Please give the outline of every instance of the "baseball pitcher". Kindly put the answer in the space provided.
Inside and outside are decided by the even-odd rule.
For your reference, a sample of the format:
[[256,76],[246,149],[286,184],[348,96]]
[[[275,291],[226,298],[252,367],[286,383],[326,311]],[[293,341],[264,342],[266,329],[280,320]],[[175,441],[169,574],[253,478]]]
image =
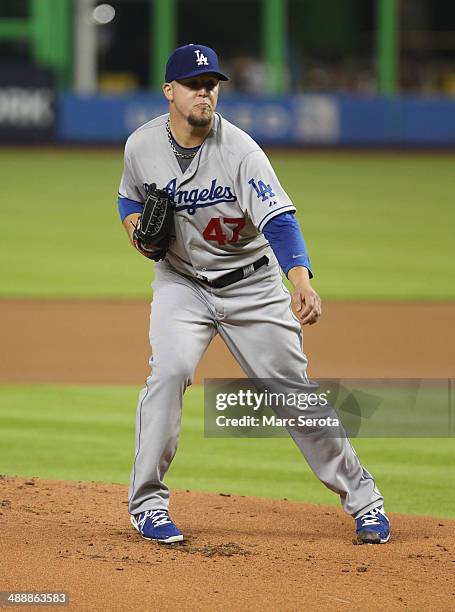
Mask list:
[[[184,391],[191,384],[196,366],[216,333],[220,335],[249,378],[297,381],[297,387],[307,385],[307,359],[302,350],[302,326],[316,323],[321,315],[321,299],[311,286],[312,270],[303,237],[294,214],[296,210],[262,149],[244,132],[215,112],[221,82],[228,79],[220,70],[216,52],[204,45],[190,44],[176,49],[167,61],[163,93],[169,104],[169,113],[152,120],[135,131],[127,140],[118,202],[121,219],[133,246],[143,255],[156,261],[150,332],[152,350],[151,371],[137,405],[136,448],[129,489],[129,509],[132,524],[145,539],[168,543],[183,540],[183,535],[168,515],[169,489],[163,481],[177,449]],[[360,543],[386,543],[390,537],[389,522],[383,507],[383,499],[372,476],[362,465],[342,430],[337,438],[319,426],[301,435],[291,435],[317,477],[340,497],[343,509],[355,519],[357,537]],[[294,286],[290,294],[281,281],[283,272]]]

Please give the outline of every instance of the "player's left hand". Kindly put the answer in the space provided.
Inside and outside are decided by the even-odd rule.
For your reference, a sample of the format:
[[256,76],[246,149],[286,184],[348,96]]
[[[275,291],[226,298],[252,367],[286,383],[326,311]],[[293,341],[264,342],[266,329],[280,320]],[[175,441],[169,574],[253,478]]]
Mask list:
[[317,293],[310,285],[306,285],[302,286],[296,286],[291,294],[291,303],[293,312],[303,326],[307,324],[312,325],[318,321],[322,313],[322,305],[320,296]]

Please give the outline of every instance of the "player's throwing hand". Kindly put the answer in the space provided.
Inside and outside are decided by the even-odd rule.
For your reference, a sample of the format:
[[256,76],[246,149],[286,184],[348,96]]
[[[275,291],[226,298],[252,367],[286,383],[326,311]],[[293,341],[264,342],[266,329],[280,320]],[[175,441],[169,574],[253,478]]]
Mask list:
[[312,324],[316,323],[319,319],[322,313],[322,309],[321,298],[311,286],[307,268],[301,266],[297,266],[289,270],[288,277],[294,287],[291,293],[291,305],[293,313],[298,319],[301,325]]
[[295,315],[299,320],[302,326],[307,324],[312,325],[318,321],[322,313],[322,309],[321,298],[311,286],[305,286],[301,287],[297,286],[291,293],[292,299],[292,309]]

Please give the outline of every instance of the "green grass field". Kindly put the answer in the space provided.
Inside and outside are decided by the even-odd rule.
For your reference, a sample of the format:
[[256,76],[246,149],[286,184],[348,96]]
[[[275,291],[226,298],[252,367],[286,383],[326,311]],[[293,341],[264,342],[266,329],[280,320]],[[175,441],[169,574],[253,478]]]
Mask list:
[[[455,299],[454,246],[455,207],[452,202],[455,189],[455,155],[353,154],[324,154],[272,153],[271,158],[279,177],[295,203],[316,274],[314,284],[324,298],[371,299]],[[116,211],[116,195],[122,168],[122,150],[117,151],[25,149],[0,149],[3,224],[11,229],[3,234],[0,244],[1,276],[0,297],[144,297],[149,295],[150,264],[129,247]]]
[[[131,387],[71,386],[26,386],[4,385],[0,387],[0,472],[11,475],[38,476],[43,478],[127,483],[134,454],[134,420],[137,389]],[[172,487],[304,501],[316,503],[338,504],[338,498],[319,483],[290,439],[207,439],[203,433],[203,388],[190,388],[185,398],[180,448],[170,470],[168,481]],[[455,462],[455,445],[453,439],[396,439],[356,439],[354,445],[364,464],[375,476],[387,501],[387,508],[396,512],[455,517],[455,489],[451,467]]]

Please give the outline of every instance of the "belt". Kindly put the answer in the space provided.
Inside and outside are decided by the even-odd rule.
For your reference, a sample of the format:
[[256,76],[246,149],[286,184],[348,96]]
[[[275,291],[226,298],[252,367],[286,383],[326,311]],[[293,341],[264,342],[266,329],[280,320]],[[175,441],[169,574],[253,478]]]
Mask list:
[[211,287],[218,288],[223,288],[233,284],[249,276],[263,266],[268,264],[269,260],[267,256],[264,256],[251,264],[242,268],[240,268],[220,277],[220,278],[210,281],[207,279],[200,279],[203,283],[207,284]]

